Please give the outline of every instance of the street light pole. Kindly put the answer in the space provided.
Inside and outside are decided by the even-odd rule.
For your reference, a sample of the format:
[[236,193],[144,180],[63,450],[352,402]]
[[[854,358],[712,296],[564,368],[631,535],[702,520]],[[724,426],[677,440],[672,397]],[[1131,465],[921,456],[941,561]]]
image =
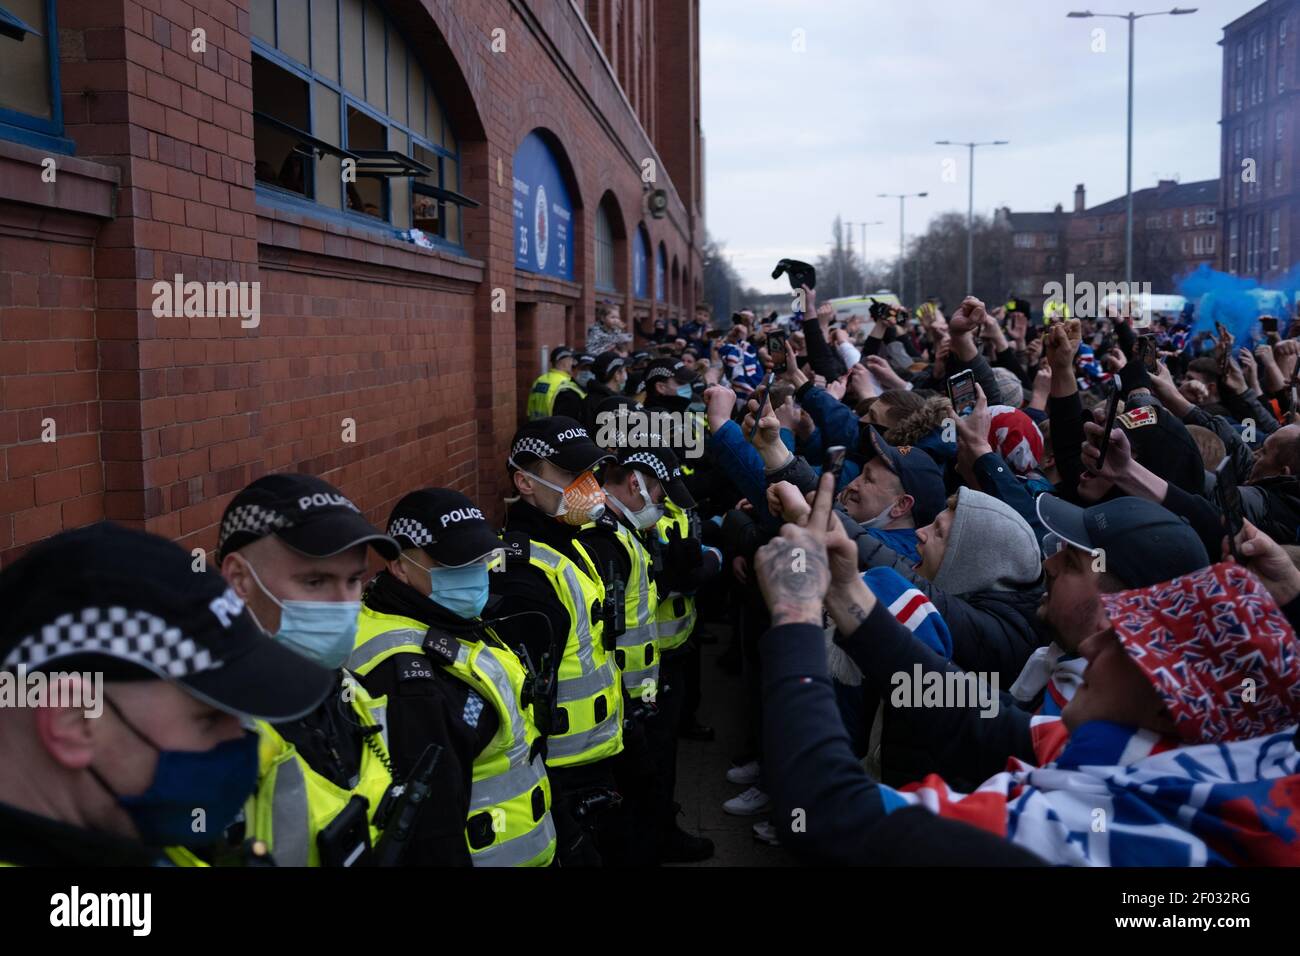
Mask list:
[[898,198],[900,203],[900,252],[897,273],[897,295],[901,304],[904,297],[904,290],[903,286],[905,250],[904,239],[904,204],[906,198],[919,198],[928,196],[928,192],[919,192],[912,194],[878,194],[878,198]]
[[968,178],[968,210],[966,256],[966,292],[970,295],[974,295],[973,274],[973,193],[975,148],[979,146],[987,146],[1005,145],[1010,142],[1001,140],[981,142],[953,142],[948,140],[936,141],[936,145],[955,145],[968,147],[969,153]]
[[1133,126],[1134,60],[1135,25],[1137,19],[1162,15],[1180,16],[1195,13],[1197,8],[1175,8],[1170,10],[1142,13],[1130,12],[1126,14],[1097,14],[1090,11],[1074,11],[1067,14],[1067,18],[1113,18],[1126,20],[1128,24],[1128,69],[1127,114],[1126,182],[1125,272],[1125,286],[1131,290],[1133,267],[1133,240],[1134,218],[1132,180]]

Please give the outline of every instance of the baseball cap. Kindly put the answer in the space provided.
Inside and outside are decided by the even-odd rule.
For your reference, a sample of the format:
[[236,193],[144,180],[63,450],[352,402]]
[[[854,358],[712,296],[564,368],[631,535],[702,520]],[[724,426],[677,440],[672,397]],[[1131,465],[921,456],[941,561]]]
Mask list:
[[868,425],[864,429],[862,443],[870,448],[900,480],[904,490],[914,501],[912,513],[918,528],[930,523],[947,508],[947,495],[942,470],[932,457],[917,446],[892,446],[883,438],[874,426]]
[[545,460],[568,473],[581,474],[594,468],[602,462],[615,459],[614,455],[598,446],[579,422],[566,416],[551,416],[526,422],[516,432],[511,444],[510,463],[513,467],[523,469],[538,460]]
[[329,483],[314,475],[283,473],[263,476],[240,491],[227,506],[221,522],[218,553],[222,558],[269,534],[273,534],[296,551],[314,557],[329,557],[360,544],[371,544],[384,559],[396,559],[400,551],[397,543],[370,524],[354,504]]
[[1069,503],[1056,496],[1044,494],[1036,500],[1037,516],[1050,533],[1043,541],[1044,555],[1051,556],[1064,543],[1089,552],[1104,550],[1107,570],[1130,588],[1146,587],[1192,572],[1211,564],[1204,545],[1190,525],[1160,505],[1134,497],[1120,497],[1085,508]]
[[1116,424],[1123,429],[1130,443],[1134,459],[1160,477],[1189,493],[1199,495],[1204,492],[1204,463],[1194,439],[1180,420],[1166,409],[1155,404],[1128,408],[1116,417]]
[[551,351],[549,359],[550,366],[554,366],[556,362],[562,359],[575,356],[575,351],[563,345],[557,347]]
[[103,673],[108,681],[170,680],[211,705],[238,716],[276,721],[293,720],[310,712],[333,690],[335,675],[263,633],[240,598],[214,570],[194,571],[192,553],[163,537],[105,522],[58,534],[36,546],[0,574],[0,601],[6,610],[0,621],[0,670],[85,670]]
[[668,498],[681,509],[695,508],[697,503],[683,482],[679,460],[674,452],[667,448],[643,448],[624,451],[620,456],[619,461],[621,465],[656,477],[664,486]]
[[[1111,627],[1131,660],[1141,669],[1165,703],[1183,739],[1195,743],[1216,743],[1257,737],[1293,728],[1300,720],[1300,650],[1294,630],[1265,587],[1250,571],[1227,561],[1152,586],[1100,596]],[[1254,694],[1243,693],[1243,687],[1253,688]]]
[[603,383],[613,376],[618,370],[624,368],[627,364],[624,358],[613,350],[602,353],[596,357],[592,369],[597,379]]
[[388,519],[387,532],[402,548],[418,547],[444,567],[461,567],[483,559],[501,548],[502,544],[481,510],[465,495],[452,489],[430,488],[411,492],[398,501]]

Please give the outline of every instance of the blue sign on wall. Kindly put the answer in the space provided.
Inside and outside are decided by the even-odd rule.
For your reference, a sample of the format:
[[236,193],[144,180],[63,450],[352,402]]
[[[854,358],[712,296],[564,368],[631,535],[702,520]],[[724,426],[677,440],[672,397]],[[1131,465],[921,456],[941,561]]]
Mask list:
[[655,279],[655,297],[657,301],[665,301],[665,297],[667,266],[666,253],[665,248],[662,244],[657,248]]
[[649,246],[648,240],[644,226],[638,226],[634,237],[633,252],[634,256],[633,265],[633,293],[636,298],[647,298],[649,285],[648,280]]
[[515,236],[515,269],[572,280],[573,276],[573,207],[556,158],[551,149],[536,131],[524,138],[513,159],[513,201]]

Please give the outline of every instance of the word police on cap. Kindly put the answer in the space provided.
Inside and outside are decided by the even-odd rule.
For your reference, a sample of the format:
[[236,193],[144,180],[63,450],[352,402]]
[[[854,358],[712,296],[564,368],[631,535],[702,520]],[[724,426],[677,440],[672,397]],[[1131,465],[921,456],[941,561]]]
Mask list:
[[585,429],[581,428],[572,428],[559,433],[555,436],[557,441],[564,441],[572,439],[589,437]]
[[310,508],[342,505],[359,512],[358,508],[344,496],[337,494],[316,493],[308,496],[303,496],[298,499],[298,510],[306,510]]
[[450,523],[473,519],[486,520],[484,514],[476,507],[470,508],[457,508],[446,514],[441,517],[441,524],[444,529]]

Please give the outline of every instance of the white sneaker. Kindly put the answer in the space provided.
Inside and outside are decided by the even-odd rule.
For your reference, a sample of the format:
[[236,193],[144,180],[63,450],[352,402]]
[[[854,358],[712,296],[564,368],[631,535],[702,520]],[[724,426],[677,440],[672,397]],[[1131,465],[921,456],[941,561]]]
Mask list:
[[754,785],[739,795],[724,802],[722,808],[728,814],[740,816],[751,816],[765,812],[770,804],[770,797]]
[[763,843],[774,846],[780,845],[775,826],[770,822],[765,820],[754,824],[752,828],[753,835],[756,840]]
[[760,768],[757,761],[751,761],[745,764],[737,766],[733,765],[726,773],[726,780],[733,784],[743,786],[752,786],[758,782],[760,775]]

